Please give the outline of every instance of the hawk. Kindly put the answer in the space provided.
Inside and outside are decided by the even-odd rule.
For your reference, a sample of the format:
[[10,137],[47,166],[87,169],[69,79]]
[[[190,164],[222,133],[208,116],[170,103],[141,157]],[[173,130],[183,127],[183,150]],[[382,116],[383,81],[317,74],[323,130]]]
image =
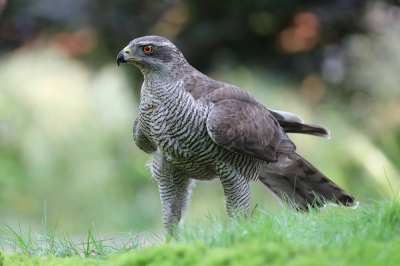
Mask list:
[[136,145],[145,152],[152,155],[150,167],[153,178],[157,181],[162,205],[164,230],[172,236],[174,222],[181,222],[187,208],[192,189],[196,181],[209,181],[219,178],[224,190],[224,200],[227,213],[232,218],[248,216],[250,205],[249,181],[258,181],[281,202],[291,202],[295,209],[307,211],[309,207],[321,207],[327,201],[350,206],[354,203],[354,198],[324,175],[296,152],[296,147],[286,133],[294,133],[307,134],[330,139],[330,132],[322,126],[304,123],[301,118],[290,113],[266,108],[247,92],[238,87],[214,80],[198,71],[189,64],[177,47],[165,38],[157,36],[146,36],[132,40],[118,55],[116,63],[127,63],[137,66],[145,77],[141,90],[139,114],[134,123],[133,134]]

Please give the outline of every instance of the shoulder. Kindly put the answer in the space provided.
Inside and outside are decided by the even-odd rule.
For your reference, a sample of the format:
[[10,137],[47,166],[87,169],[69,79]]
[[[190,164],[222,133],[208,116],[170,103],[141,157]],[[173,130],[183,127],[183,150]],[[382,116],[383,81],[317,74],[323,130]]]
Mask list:
[[218,81],[211,78],[194,69],[183,78],[184,88],[186,92],[190,93],[195,100],[207,102],[217,102],[230,99],[235,100],[242,101],[254,104],[260,104],[249,93],[240,88],[233,85]]

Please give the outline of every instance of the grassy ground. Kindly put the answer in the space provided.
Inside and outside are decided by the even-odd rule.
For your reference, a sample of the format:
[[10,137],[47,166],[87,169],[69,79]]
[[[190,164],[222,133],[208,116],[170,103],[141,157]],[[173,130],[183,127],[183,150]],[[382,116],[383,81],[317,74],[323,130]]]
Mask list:
[[45,235],[35,235],[39,241],[33,240],[32,233],[25,233],[2,226],[7,239],[18,252],[3,253],[2,265],[166,265],[282,265],[400,265],[400,204],[398,200],[374,202],[368,205],[360,205],[356,210],[340,207],[329,206],[318,212],[298,213],[283,210],[277,213],[256,210],[249,221],[232,221],[212,216],[207,223],[187,224],[181,229],[179,240],[172,240],[171,245],[159,244],[148,234],[146,238],[151,244],[145,247],[141,244],[144,238],[133,234],[117,239],[101,239],[93,228],[87,228],[88,234],[79,244],[74,244],[65,232],[57,231],[56,227],[47,230],[47,241],[43,242]]

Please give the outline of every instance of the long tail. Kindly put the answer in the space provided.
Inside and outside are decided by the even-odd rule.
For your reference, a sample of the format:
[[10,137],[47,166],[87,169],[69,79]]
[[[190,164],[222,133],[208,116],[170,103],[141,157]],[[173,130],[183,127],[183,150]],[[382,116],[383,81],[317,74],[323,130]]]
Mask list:
[[308,210],[308,205],[315,207],[322,207],[326,201],[345,205],[351,207],[356,204],[353,196],[352,196],[330,180],[306,160],[296,153],[290,154],[279,154],[277,163],[268,163],[265,168],[260,171],[259,180],[276,198],[282,202],[293,203],[301,210]]

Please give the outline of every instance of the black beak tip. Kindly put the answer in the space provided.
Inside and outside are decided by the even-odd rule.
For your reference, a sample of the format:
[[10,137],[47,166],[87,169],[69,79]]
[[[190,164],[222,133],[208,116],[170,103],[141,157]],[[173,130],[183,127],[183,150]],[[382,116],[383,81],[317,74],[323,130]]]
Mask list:
[[126,61],[124,57],[123,51],[122,51],[118,54],[117,59],[117,63],[118,67],[120,67],[120,63],[126,63]]

